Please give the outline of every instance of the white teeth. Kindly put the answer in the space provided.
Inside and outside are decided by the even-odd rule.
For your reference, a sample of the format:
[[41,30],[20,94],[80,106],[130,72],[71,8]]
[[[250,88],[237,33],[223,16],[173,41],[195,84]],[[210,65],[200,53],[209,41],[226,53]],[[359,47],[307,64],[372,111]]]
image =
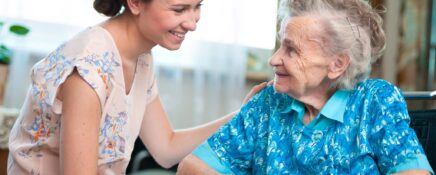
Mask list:
[[186,35],[184,34],[171,31],[170,33],[171,33],[176,36],[180,38],[182,38]]

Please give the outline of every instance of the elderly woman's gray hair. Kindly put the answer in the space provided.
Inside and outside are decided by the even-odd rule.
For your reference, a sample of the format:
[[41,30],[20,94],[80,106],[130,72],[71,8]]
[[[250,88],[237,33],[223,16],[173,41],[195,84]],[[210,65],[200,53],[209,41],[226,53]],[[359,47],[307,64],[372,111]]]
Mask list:
[[280,9],[279,13],[283,20],[297,16],[309,16],[318,19],[322,28],[319,35],[322,46],[326,54],[341,55],[349,56],[350,63],[348,68],[343,75],[332,84],[337,87],[348,89],[352,88],[359,82],[367,78],[371,70],[371,64],[375,62],[383,53],[385,46],[385,35],[382,26],[382,19],[378,13],[369,5],[367,1],[361,0],[281,0]]

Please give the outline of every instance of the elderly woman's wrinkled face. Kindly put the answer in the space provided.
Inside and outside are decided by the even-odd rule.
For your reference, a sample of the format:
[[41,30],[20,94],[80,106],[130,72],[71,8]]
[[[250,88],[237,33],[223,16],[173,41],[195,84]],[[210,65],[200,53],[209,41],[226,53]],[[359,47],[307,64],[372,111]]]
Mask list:
[[270,65],[273,66],[275,75],[274,84],[275,89],[279,92],[288,94],[296,98],[317,91],[324,90],[322,85],[329,81],[327,77],[328,71],[328,65],[333,59],[323,52],[321,41],[317,36],[321,35],[320,26],[317,21],[309,17],[294,17],[283,22],[282,24],[280,40],[281,40],[281,46],[269,60]]

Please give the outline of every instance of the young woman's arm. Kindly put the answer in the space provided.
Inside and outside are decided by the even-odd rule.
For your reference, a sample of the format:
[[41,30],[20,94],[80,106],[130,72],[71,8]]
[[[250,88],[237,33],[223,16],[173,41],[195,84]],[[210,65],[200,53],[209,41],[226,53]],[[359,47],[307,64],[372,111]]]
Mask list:
[[59,97],[63,103],[62,110],[60,136],[60,166],[61,174],[68,175],[75,175],[79,174],[84,175],[88,174],[93,175],[97,174],[98,143],[99,127],[101,116],[101,109],[99,99],[95,92],[80,76],[75,70],[65,81],[59,93]]
[[[156,97],[147,107],[142,124],[142,128],[140,133],[140,137],[150,153],[161,166],[168,168],[176,164],[189,154],[195,148],[208,138],[211,135],[220,127],[231,119],[235,115],[237,111],[229,114],[221,118],[206,124],[192,128],[181,130],[173,131],[169,121],[161,103],[160,98]],[[252,88],[252,89],[247,95],[243,103],[244,103],[252,96],[262,89],[266,87],[267,83],[263,83]]]
[[177,175],[202,175],[206,174],[211,175],[219,175],[221,174],[211,168],[202,161],[202,160],[191,154],[187,156],[180,162],[180,163],[177,169]]
[[430,175],[431,173],[427,170],[422,170],[414,169],[412,170],[408,170],[401,172],[393,174],[394,175]]
[[221,126],[229,120],[235,113],[235,112],[207,124],[188,129],[173,131],[166,114],[163,108],[159,97],[156,97],[154,101],[149,104],[143,120],[140,136],[141,139],[155,160],[163,167],[168,168],[178,163],[181,159],[187,155],[197,146],[205,140]]

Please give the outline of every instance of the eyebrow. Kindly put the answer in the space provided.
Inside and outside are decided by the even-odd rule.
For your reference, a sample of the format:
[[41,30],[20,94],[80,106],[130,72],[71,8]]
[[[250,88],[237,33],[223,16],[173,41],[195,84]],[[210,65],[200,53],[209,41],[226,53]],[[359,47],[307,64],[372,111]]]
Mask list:
[[[186,4],[180,3],[182,4],[174,4],[171,6],[176,7],[189,7],[192,5],[190,4]],[[203,2],[203,0],[202,0],[198,2],[195,6],[197,6]]]
[[295,47],[296,49],[297,46],[294,41],[287,38],[284,38],[283,41],[283,43],[292,47]]

